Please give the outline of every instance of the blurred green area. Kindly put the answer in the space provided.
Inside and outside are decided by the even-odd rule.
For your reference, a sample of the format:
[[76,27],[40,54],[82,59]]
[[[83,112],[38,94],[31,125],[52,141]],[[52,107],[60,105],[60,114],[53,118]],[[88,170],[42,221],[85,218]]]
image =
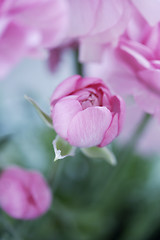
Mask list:
[[[33,133],[32,128],[24,132],[24,136],[20,138],[13,135],[1,136],[0,145],[1,167],[12,164],[17,164],[26,168],[34,168],[41,171],[48,180],[51,174],[54,174],[54,178],[51,184],[53,191],[53,202],[50,210],[44,215],[38,219],[30,221],[22,221],[13,219],[8,216],[1,209],[0,214],[0,240],[100,240],[160,240],[160,213],[159,209],[160,199],[160,179],[158,175],[158,170],[159,159],[154,159],[150,156],[147,158],[134,153],[128,153],[127,149],[120,149],[114,144],[112,147],[113,151],[117,158],[118,162],[117,166],[111,166],[103,160],[97,159],[90,159],[85,156],[78,150],[75,157],[69,157],[53,163],[54,156],[52,144],[55,134],[49,129],[38,124]],[[30,145],[24,149],[20,142],[28,136],[30,136]],[[36,162],[28,161],[30,156]],[[38,163],[37,159],[41,156]],[[38,142],[34,141],[38,138]]]

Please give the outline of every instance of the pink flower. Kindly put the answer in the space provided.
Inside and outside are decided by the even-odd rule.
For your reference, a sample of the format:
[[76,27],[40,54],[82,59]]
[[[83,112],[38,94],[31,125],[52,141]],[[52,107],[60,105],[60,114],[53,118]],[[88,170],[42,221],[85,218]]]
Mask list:
[[81,147],[88,147],[95,146],[102,147],[110,143],[120,133],[124,116],[125,107],[124,102],[119,96],[112,95],[108,88],[103,82],[103,81],[97,78],[83,78],[79,75],[75,75],[64,80],[55,90],[51,98],[51,114],[54,128],[59,135],[70,143],[71,145]]
[[160,120],[160,49],[159,45],[160,39],[160,22],[152,28],[139,13],[135,9],[134,17],[129,23],[125,34],[121,37],[117,48],[108,50],[106,48],[105,57],[102,65],[92,66],[94,73],[92,76],[99,76],[104,77],[105,74],[105,80],[109,82],[115,92],[125,94],[132,94],[139,105],[145,112],[156,115]]
[[29,55],[34,55],[43,48],[50,47],[57,47],[62,41],[66,33],[68,25],[68,6],[65,0],[22,0],[6,0],[0,2],[0,77],[3,77],[9,71],[11,67],[15,64],[23,57]]
[[69,4],[70,14],[70,25],[68,35],[69,38],[79,39],[80,49],[80,61],[84,62],[93,61],[100,61],[103,54],[104,47],[109,43],[114,44],[116,43],[119,37],[124,31],[127,25],[128,21],[130,17],[130,5],[127,0],[75,0],[68,0]]
[[41,174],[35,171],[28,171],[23,169],[19,167],[10,167],[4,170],[0,176],[0,206],[6,213],[14,218],[21,219],[32,219],[38,217],[46,212],[50,206],[52,197],[51,198],[51,193],[49,188],[45,180]]
[[[136,151],[148,157],[150,156],[152,160],[154,155],[160,153],[159,145],[160,139],[160,125],[156,118],[151,118],[147,124],[147,127],[141,135],[138,140],[138,144],[136,144]],[[133,103],[129,102],[131,103],[126,104],[126,115],[123,130],[119,137],[117,139],[117,143],[121,146],[126,147],[125,146],[133,135],[141,122],[144,116],[144,112],[140,109],[138,105],[132,102]]]

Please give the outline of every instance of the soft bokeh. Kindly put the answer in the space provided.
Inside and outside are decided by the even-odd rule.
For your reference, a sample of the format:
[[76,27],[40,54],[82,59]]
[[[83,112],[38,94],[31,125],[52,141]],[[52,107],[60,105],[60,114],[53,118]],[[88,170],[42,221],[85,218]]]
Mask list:
[[116,43],[120,36],[124,32],[127,22],[131,15],[130,3],[126,0],[118,0],[120,1],[112,0],[78,0],[76,1],[72,0],[68,0],[69,4],[70,20],[69,25],[70,27],[68,33],[68,39],[77,39],[79,42],[80,53],[79,58],[81,62],[96,61],[96,62],[101,60],[103,54],[104,48],[107,44],[116,44]]
[[14,65],[24,57],[29,55],[32,56],[42,57],[43,55],[44,48],[49,47],[57,47],[62,41],[65,35],[68,28],[68,7],[66,1],[64,0],[59,1],[55,0],[49,0],[19,1],[20,0],[13,1],[7,0],[5,1],[1,1],[0,6],[0,72],[0,78],[3,78]]
[[[65,0],[61,1],[51,0],[1,0],[0,5],[0,39],[4,36],[12,36],[12,38],[6,37],[0,47],[5,55],[1,55],[0,70],[4,77],[0,84],[0,177],[12,166],[17,164],[16,175],[7,189],[2,182],[0,194],[0,199],[3,198],[3,192],[8,193],[16,181],[16,195],[11,191],[0,209],[0,240],[63,240],[105,240],[160,240],[160,213],[159,209],[160,197],[160,151],[159,147],[160,137],[160,124],[154,116],[146,115],[144,110],[158,116],[159,104],[159,10],[160,4],[159,0],[125,0],[121,1],[101,0]],[[111,152],[117,160],[117,166],[111,166],[104,159],[86,156],[84,149],[76,148],[74,157],[69,156],[65,158],[54,162],[55,155],[52,143],[56,137],[56,133],[53,129],[46,126],[31,104],[24,99],[24,95],[31,97],[40,107],[43,111],[50,115],[50,97],[55,88],[68,77],[78,73],[86,80],[95,76],[105,81],[112,94],[117,95],[118,90],[123,95],[130,94],[134,96],[125,97],[126,105],[126,116],[121,133],[105,148],[106,152]],[[50,209],[39,212],[39,203],[43,205],[41,187],[34,183],[29,171],[38,173],[43,183],[47,182],[53,198]],[[37,186],[31,196],[38,193],[35,204],[38,208],[30,212],[33,219],[17,219],[18,210],[15,215],[9,210],[14,202],[17,209],[23,210],[25,202],[30,209],[31,198],[29,198],[33,186]],[[81,103],[85,112],[92,104],[96,105],[100,103],[97,94],[88,99],[88,86],[86,92],[84,88],[78,90],[78,96],[82,96]],[[144,94],[147,88],[148,94],[146,108],[138,103],[136,94]],[[18,36],[21,32],[29,35],[29,49]],[[9,13],[10,17],[18,15],[13,24],[13,19],[4,17],[12,5],[13,9]],[[86,63],[82,66],[77,58],[84,62],[88,61],[92,63],[85,73]],[[138,78],[142,67],[147,71],[143,78]],[[98,132],[102,124],[97,120],[94,134]],[[156,93],[158,93],[156,100],[157,104],[152,104],[152,96]],[[60,111],[60,121],[63,125],[66,120]],[[49,6],[49,2],[55,6],[54,8],[42,8],[42,5]],[[24,199],[17,205],[18,196],[24,195]],[[87,130],[91,128],[90,118],[87,118]],[[19,13],[23,10],[28,15],[24,23],[24,15]],[[28,188],[24,188],[24,183],[32,181]],[[3,35],[10,25],[18,28],[10,28],[6,35]],[[15,11],[14,6],[22,6],[26,4],[23,9],[19,8]],[[40,35],[42,42],[35,34],[36,29]],[[120,112],[119,104],[114,110]],[[113,99],[108,94],[105,100]],[[82,126],[80,136],[85,132]],[[19,178],[19,170],[24,175]],[[41,31],[44,25],[47,32]],[[30,54],[29,60],[23,57]],[[97,61],[100,63],[93,65],[93,61]],[[150,74],[151,69],[157,74]],[[52,71],[48,71],[48,63],[50,67]],[[54,35],[57,40],[52,42]],[[3,207],[9,202],[8,208]],[[152,112],[146,109],[152,107]],[[51,35],[47,33],[52,29]],[[77,124],[77,130],[81,124]],[[92,140],[94,135],[90,133]],[[41,24],[44,20],[46,24]],[[37,57],[33,60],[33,55]],[[3,65],[6,60],[7,65]],[[91,85],[93,91],[93,81]]]

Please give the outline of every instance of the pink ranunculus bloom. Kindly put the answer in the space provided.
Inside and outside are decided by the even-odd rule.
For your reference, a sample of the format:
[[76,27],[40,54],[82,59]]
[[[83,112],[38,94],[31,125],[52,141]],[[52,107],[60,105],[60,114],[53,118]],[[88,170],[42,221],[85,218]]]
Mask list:
[[101,65],[93,66],[90,67],[90,71],[94,72],[91,76],[99,76],[103,77],[105,74],[105,80],[109,82],[115,92],[125,94],[129,94],[133,95],[136,101],[141,108],[146,112],[152,114],[156,116],[160,119],[160,44],[159,46],[160,38],[160,22],[153,27],[151,27],[141,15],[135,10],[134,17],[129,23],[125,34],[121,37],[117,48],[113,49],[106,50],[104,61]]
[[56,132],[63,138],[68,141],[71,145],[81,147],[90,147],[95,146],[102,147],[110,143],[114,138],[118,136],[121,130],[124,117],[125,108],[123,100],[118,96],[112,95],[110,91],[103,81],[97,78],[83,78],[79,75],[75,75],[64,80],[55,90],[51,98],[51,116],[53,121],[53,125]]
[[51,192],[45,180],[42,175],[38,172],[34,171],[28,171],[19,167],[10,167],[3,171],[0,177],[0,206],[6,213],[14,218],[21,219],[31,219],[36,218],[40,216],[46,212],[49,208],[51,204],[51,198],[52,200]]
[[44,48],[51,47],[57,47],[62,41],[66,33],[68,26],[68,5],[66,1],[67,0],[6,0],[0,2],[0,78],[4,77],[5,75],[10,69],[13,66],[23,57],[28,55],[32,55],[39,54],[40,50]]
[[128,20],[130,17],[130,5],[128,0],[78,0],[68,0],[69,4],[70,14],[71,18],[70,19],[70,26],[68,34],[68,38],[78,39],[80,46],[80,55],[79,57],[81,62],[100,61],[103,54],[104,47],[109,43],[116,44],[119,37],[124,31],[126,27]]

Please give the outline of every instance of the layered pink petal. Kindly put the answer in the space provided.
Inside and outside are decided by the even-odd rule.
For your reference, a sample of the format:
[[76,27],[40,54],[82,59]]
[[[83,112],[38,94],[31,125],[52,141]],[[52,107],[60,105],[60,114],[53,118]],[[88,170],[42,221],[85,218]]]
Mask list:
[[63,138],[67,139],[67,133],[70,123],[75,115],[78,114],[79,111],[82,111],[82,108],[80,104],[75,98],[76,97],[69,96],[71,97],[67,97],[63,98],[57,102],[53,108],[52,113],[52,115],[53,125],[57,133]]
[[90,107],[76,114],[75,116],[70,123],[68,130],[68,140],[71,145],[82,147],[88,147],[95,146],[100,144],[103,138],[104,134],[106,130],[109,126],[111,122],[112,118],[111,112],[105,107]]
[[116,96],[111,97],[111,100],[110,101],[112,110],[111,110],[114,114],[118,114],[118,135],[119,133],[122,129],[124,121],[125,115],[125,103],[123,99],[121,97],[116,95]]
[[71,93],[75,91],[76,89],[78,79],[81,79],[81,76],[79,75],[75,75],[66,79],[60,84],[58,86],[53,93],[51,97],[51,104],[54,104],[58,99],[70,94]]
[[119,126],[118,117],[119,119],[118,114],[115,114],[109,127],[106,131],[104,135],[104,137],[100,144],[99,143],[99,147],[103,147],[107,145],[112,142],[114,138],[118,135],[118,128]]
[[131,94],[139,88],[139,84],[135,75],[131,67],[131,65],[130,67],[127,60],[127,62],[125,61],[123,52],[118,50],[119,49],[108,49],[105,53],[103,61],[101,63],[93,64],[88,64],[86,67],[86,73],[91,76],[95,77],[99,77],[103,79],[104,79],[108,86],[111,90],[118,94],[124,95],[125,94]]
[[118,136],[122,128],[124,122],[125,112],[125,106],[124,102],[121,98],[117,96],[112,96],[114,97],[111,97],[110,101],[112,109],[113,118],[111,123],[109,127],[106,131],[104,135],[104,137],[100,145],[98,146],[102,147],[107,145],[112,142],[114,138]]
[[147,51],[145,51],[145,47],[141,46],[143,47],[138,46],[138,44],[137,42],[137,46],[130,44],[125,44],[120,46],[120,48],[123,52],[127,54],[126,57],[124,54],[124,57],[127,63],[132,65],[131,66],[131,67],[136,70],[139,70],[147,68],[151,68],[151,64],[149,60],[147,59],[145,55],[148,55],[149,57],[151,57],[151,53],[150,56],[148,54],[149,50]]
[[101,80],[98,78],[88,78],[90,77],[83,78],[79,75],[75,75],[66,79],[60,84],[58,86],[53,93],[51,97],[51,103],[54,104],[55,104],[57,100],[67,95],[72,94],[76,91],[77,91],[86,87],[90,85],[99,84],[99,83],[103,84],[102,80]]

